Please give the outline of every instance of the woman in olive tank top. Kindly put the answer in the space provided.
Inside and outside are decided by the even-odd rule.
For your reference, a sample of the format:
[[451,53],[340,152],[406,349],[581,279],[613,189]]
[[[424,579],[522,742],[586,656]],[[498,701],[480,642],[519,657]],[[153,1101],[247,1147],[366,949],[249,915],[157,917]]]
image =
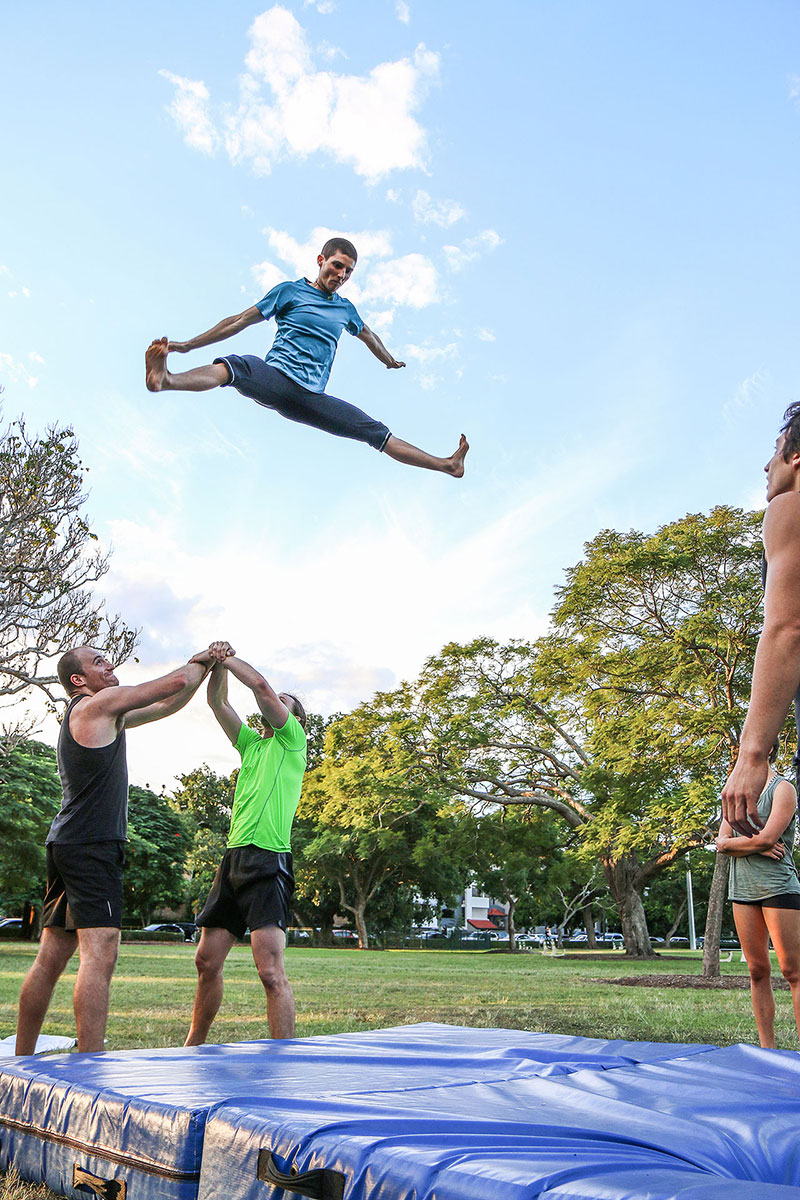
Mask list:
[[[781,972],[790,984],[797,1027],[800,1035],[800,881],[793,856],[793,848],[797,818],[797,799],[794,787],[773,768],[758,803],[758,811],[764,822],[763,828],[750,838],[739,835],[724,818],[716,840],[717,851],[730,856],[728,896],[733,902],[734,922],[749,969],[752,1002],[761,1047],[775,1047],[774,1028],[775,1005],[770,976],[770,939],[775,950]],[[776,746],[770,758],[774,761]]]

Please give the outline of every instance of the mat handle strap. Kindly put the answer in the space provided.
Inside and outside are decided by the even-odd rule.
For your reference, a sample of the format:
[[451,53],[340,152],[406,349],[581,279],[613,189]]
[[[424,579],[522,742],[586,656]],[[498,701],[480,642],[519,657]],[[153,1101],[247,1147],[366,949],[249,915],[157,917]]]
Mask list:
[[127,1186],[125,1181],[105,1180],[81,1168],[76,1162],[73,1166],[73,1176],[72,1187],[77,1188],[81,1187],[90,1189],[101,1200],[125,1200]]
[[301,1173],[294,1170],[288,1174],[281,1171],[277,1166],[271,1150],[261,1149],[258,1156],[257,1179],[289,1192],[315,1200],[342,1200],[344,1191],[345,1177],[343,1173],[330,1169],[315,1169]]

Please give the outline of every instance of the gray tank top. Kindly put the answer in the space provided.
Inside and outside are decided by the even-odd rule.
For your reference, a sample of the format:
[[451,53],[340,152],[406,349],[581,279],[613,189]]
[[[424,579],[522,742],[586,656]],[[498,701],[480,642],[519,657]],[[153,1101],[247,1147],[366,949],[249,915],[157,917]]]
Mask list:
[[[762,900],[775,895],[790,893],[800,894],[800,881],[792,853],[794,844],[797,818],[796,812],[781,837],[785,850],[784,857],[779,861],[757,853],[741,857],[730,856],[728,899],[745,901]],[[759,814],[765,822],[770,815],[775,788],[784,779],[780,776],[772,779],[760,796],[757,807]],[[739,836],[734,830],[733,836]]]
[[76,705],[86,697],[77,696],[70,703],[62,723],[57,746],[57,760],[63,795],[61,809],[54,819],[45,843],[74,844],[127,839],[127,818],[128,784],[125,733],[124,728],[111,744],[95,748],[83,746],[74,739],[69,728],[70,717]]

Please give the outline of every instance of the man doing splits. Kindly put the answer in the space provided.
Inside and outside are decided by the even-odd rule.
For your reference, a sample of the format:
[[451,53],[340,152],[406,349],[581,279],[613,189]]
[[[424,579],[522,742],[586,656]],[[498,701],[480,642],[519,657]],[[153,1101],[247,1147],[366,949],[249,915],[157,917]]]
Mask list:
[[[153,392],[168,390],[199,392],[230,385],[242,394],[292,420],[341,437],[363,441],[397,461],[462,477],[468,444],[462,433],[457,450],[447,458],[436,457],[394,436],[386,426],[354,406],[325,392],[340,336],[345,329],[360,340],[390,370],[406,366],[390,354],[377,335],[366,326],[351,302],[336,293],[351,275],[357,260],[356,248],[344,238],[334,238],[326,242],[317,258],[318,272],[315,282],[304,279],[278,284],[261,301],[237,315],[226,318],[206,332],[181,343],[163,337],[153,341],[146,353],[146,386]],[[274,316],[278,332],[265,360],[252,355],[217,357],[212,364],[175,374],[167,370],[168,351],[183,353],[225,340],[249,326]]]
[[80,959],[73,997],[79,1051],[102,1051],[108,1014],[110,982],[118,955],[122,910],[128,791],[125,730],[172,715],[186,704],[204,678],[213,656],[206,650],[188,664],[156,680],[132,686],[120,686],[112,665],[101,651],[85,646],[66,652],[58,662],[58,676],[70,699],[59,733],[57,757],[64,799],[47,836],[47,889],[43,910],[43,930],[36,959],[27,974],[20,993],[16,1054],[32,1054],[56,984],[77,947]]
[[[224,963],[234,943],[250,928],[253,959],[266,992],[268,1024],[272,1038],[291,1038],[294,1033],[294,996],[284,969],[285,931],[289,921],[289,905],[294,889],[290,833],[301,790],[306,761],[305,713],[298,699],[287,693],[277,694],[259,672],[230,652],[226,643],[217,642],[209,648],[217,659],[208,682],[208,701],[222,729],[243,759],[235,791],[228,845],[204,907],[196,920],[202,932],[195,960],[198,980],[187,1046],[203,1044],[222,1001]],[[244,724],[228,702],[227,675],[231,674],[252,690],[263,718],[263,736]]]

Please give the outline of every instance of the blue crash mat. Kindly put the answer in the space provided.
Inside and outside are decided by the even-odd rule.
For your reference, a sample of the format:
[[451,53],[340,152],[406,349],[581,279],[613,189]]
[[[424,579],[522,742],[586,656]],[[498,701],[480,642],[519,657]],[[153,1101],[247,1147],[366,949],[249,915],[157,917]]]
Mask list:
[[[4,1060],[0,1066],[0,1166],[16,1165],[23,1177],[85,1200],[87,1186],[99,1196],[168,1200],[283,1200],[297,1193],[344,1200],[471,1200],[513,1200],[546,1194],[566,1200],[701,1199],[758,1197],[800,1196],[794,1141],[800,1115],[798,1056],[740,1048],[641,1043],[426,1024],[291,1041]],[[763,1094],[766,1072],[772,1072],[769,1105],[756,1106],[750,1125],[741,1118],[744,1097]],[[311,1191],[296,1192],[287,1176],[291,1170],[323,1172]]]

